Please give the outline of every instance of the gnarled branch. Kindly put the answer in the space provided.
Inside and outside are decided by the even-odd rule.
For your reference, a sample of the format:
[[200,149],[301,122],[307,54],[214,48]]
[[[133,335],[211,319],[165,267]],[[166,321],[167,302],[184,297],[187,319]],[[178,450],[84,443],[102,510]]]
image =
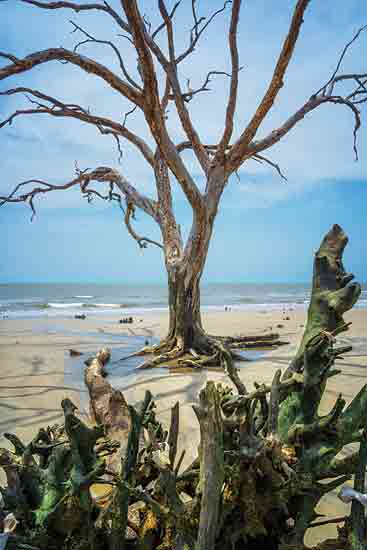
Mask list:
[[239,58],[237,42],[237,33],[240,14],[241,0],[233,0],[231,20],[229,35],[229,41],[231,57],[232,68],[230,88],[230,93],[226,112],[225,127],[223,135],[219,143],[216,156],[218,160],[222,158],[231,139],[233,132],[233,123],[237,100],[238,88],[238,75],[240,70],[239,63]]
[[130,31],[128,24],[122,19],[119,15],[106,1],[102,4],[98,3],[84,3],[80,4],[75,2],[65,1],[61,1],[42,2],[38,0],[19,0],[24,3],[35,6],[39,8],[51,10],[62,9],[69,9],[77,13],[84,11],[100,11],[106,13],[112,17],[116,22],[120,28],[129,33]]
[[70,21],[74,28],[74,32],[78,31],[82,33],[86,38],[86,39],[80,42],[74,47],[74,51],[78,51],[79,47],[85,44],[90,43],[100,44],[109,46],[115,53],[121,70],[125,78],[129,83],[131,85],[141,92],[142,90],[141,88],[129,74],[126,68],[120,52],[116,45],[111,41],[105,40],[101,40],[96,38],[88,32],[74,22]]
[[192,11],[193,15],[194,23],[190,33],[190,43],[184,52],[177,57],[176,62],[177,66],[180,63],[194,51],[197,44],[200,38],[208,27],[217,16],[224,12],[227,7],[231,2],[231,0],[226,0],[221,8],[212,13],[209,17],[198,17],[196,11],[196,0],[192,0]]
[[193,179],[184,164],[175,146],[169,137],[165,123],[164,110],[160,102],[157,79],[152,56],[151,49],[158,58],[164,68],[168,63],[160,49],[147,33],[136,0],[121,0],[123,7],[131,29],[132,37],[139,59],[139,66],[141,70],[141,74],[144,84],[144,95],[148,100],[144,107],[145,116],[151,131],[161,152],[170,168],[180,184],[193,209],[198,210],[203,209],[203,199]]
[[150,244],[154,245],[164,250],[164,247],[159,243],[149,238],[138,235],[133,228],[131,224],[131,218],[135,219],[135,209],[133,203],[128,203],[125,213],[124,220],[129,233],[138,244],[141,249],[146,248]]
[[[367,26],[360,28],[351,41],[345,46],[334,71],[332,75],[326,83],[321,86],[317,92],[313,93],[309,99],[292,115],[280,126],[258,141],[253,141],[249,143],[243,156],[241,161],[238,157],[236,166],[239,166],[246,159],[258,154],[274,145],[278,142],[299,122],[308,114],[324,104],[345,105],[352,113],[354,118],[353,139],[353,147],[356,160],[358,160],[357,138],[358,132],[361,126],[361,118],[358,106],[367,102],[367,72],[363,73],[358,73],[338,74],[341,64],[346,52],[353,43],[360,37],[361,33],[365,31]],[[352,91],[349,89],[337,91],[341,84],[353,85]],[[231,151],[229,156],[234,159],[234,146]]]
[[277,96],[284,83],[284,78],[295,48],[303,21],[303,17],[310,0],[298,0],[293,15],[289,29],[280,54],[278,58],[272,78],[268,88],[256,111],[248,125],[234,145],[229,156],[228,161],[229,168],[231,172],[235,171],[239,166],[249,144],[255,135],[259,127],[272,107]]
[[[41,180],[28,180],[17,185],[11,193],[7,196],[0,196],[0,207],[7,203],[28,203],[32,210],[33,215],[35,214],[34,201],[35,198],[54,191],[60,191],[80,186],[81,192],[85,195],[96,194],[100,199],[121,201],[121,197],[117,194],[113,192],[114,186],[118,188],[123,196],[129,201],[159,222],[156,202],[138,192],[117,170],[106,167],[99,167],[91,171],[82,171],[78,170],[77,177],[66,183],[58,185],[49,183]],[[103,195],[88,186],[93,182],[109,183],[110,187],[107,195]],[[30,191],[26,191],[19,194],[19,191],[30,184],[36,184],[40,187],[33,187]]]
[[33,67],[56,60],[68,62],[79,67],[88,73],[93,74],[99,77],[133,103],[142,107],[143,103],[143,98],[141,93],[114,73],[104,65],[94,60],[71,51],[64,48],[50,48],[29,55],[22,59],[18,59],[8,53],[0,52],[0,57],[12,60],[12,64],[4,67],[0,69],[0,80],[4,80],[5,78],[31,70]]
[[[47,114],[54,117],[58,117],[73,118],[95,126],[102,134],[111,135],[116,139],[119,147],[120,157],[121,155],[119,137],[122,137],[134,145],[142,154],[149,164],[153,167],[154,163],[154,156],[152,151],[146,142],[140,137],[128,129],[125,124],[127,116],[126,114],[122,124],[110,119],[96,115],[92,115],[90,111],[76,104],[67,104],[51,96],[34,89],[23,87],[18,87],[0,92],[0,95],[12,95],[24,93],[30,102],[36,105],[36,109],[22,109],[16,111],[6,119],[0,123],[0,128],[8,124],[12,124],[13,120],[18,117],[23,115],[42,114]],[[29,98],[28,95],[47,103],[40,103]]]

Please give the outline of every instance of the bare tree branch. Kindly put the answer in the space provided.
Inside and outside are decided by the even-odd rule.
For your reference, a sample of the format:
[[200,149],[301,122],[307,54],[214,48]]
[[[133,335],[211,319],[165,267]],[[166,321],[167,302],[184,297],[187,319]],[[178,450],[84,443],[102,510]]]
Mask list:
[[[159,0],[159,8],[163,19],[166,25],[168,42],[169,56],[169,63],[165,64],[164,68],[169,79],[176,107],[181,123],[188,138],[193,143],[193,150],[205,174],[208,174],[210,164],[208,155],[203,147],[199,136],[192,123],[190,116],[186,107],[184,98],[177,72],[177,63],[175,57],[175,53],[172,22],[169,16],[165,5],[164,0]],[[155,44],[150,44],[150,47],[156,51]]]
[[158,85],[152,56],[145,42],[145,34],[144,32],[145,26],[137,5],[136,0],[121,0],[121,2],[131,30],[131,36],[139,58],[139,69],[144,85],[144,93],[146,98],[149,98],[150,106],[149,106],[152,111],[151,116],[157,117],[157,114],[153,110],[159,106],[159,100]]
[[[195,50],[195,48],[200,38],[205,31],[212,22],[217,16],[225,11],[226,7],[230,4],[232,0],[226,0],[224,3],[222,8],[215,11],[209,18],[203,17],[198,18],[195,5],[197,0],[192,0],[192,8],[194,21],[194,25],[190,33],[190,43],[188,47],[176,60],[177,65],[180,63]],[[204,20],[207,23],[203,24]]]
[[124,220],[129,233],[138,244],[141,249],[147,248],[148,244],[154,245],[164,250],[164,247],[159,243],[149,238],[140,236],[136,233],[131,224],[131,219],[135,219],[135,209],[132,203],[128,202],[127,207],[125,213]]
[[[11,124],[15,117],[30,114],[47,114],[54,117],[67,117],[77,119],[83,122],[96,126],[99,131],[103,134],[112,135],[116,140],[120,147],[119,138],[120,136],[134,145],[139,150],[150,165],[154,167],[154,156],[152,151],[144,140],[129,130],[125,125],[128,112],[125,116],[123,124],[114,121],[107,118],[91,114],[90,111],[75,104],[66,104],[53,97],[36,90],[24,87],[18,87],[1,92],[0,95],[12,95],[21,93],[28,94],[41,100],[50,103],[51,106],[32,101],[27,95],[29,101],[36,104],[38,108],[17,110],[5,120],[0,123],[0,129],[7,124]],[[120,155],[121,151],[119,147]]]
[[232,69],[230,88],[230,93],[226,112],[225,127],[223,135],[220,141],[216,155],[215,160],[223,158],[227,147],[233,134],[233,123],[237,100],[238,88],[238,75],[240,70],[239,63],[239,57],[237,43],[237,33],[241,4],[241,0],[233,0],[230,29],[229,34],[229,41],[231,57]]
[[[326,92],[332,94],[334,85],[340,68],[344,58],[348,50],[352,45],[359,37],[361,33],[367,29],[367,26],[362,26],[357,32],[354,36],[345,46],[340,56],[335,69],[328,81],[317,91],[315,95],[319,95],[321,93],[326,94]],[[330,89],[328,89],[330,85]]]
[[[157,37],[156,36],[160,33],[160,31],[164,29],[166,25],[166,24],[165,20],[163,23],[159,25],[155,31],[153,32],[151,36],[153,40]],[[171,22],[173,18],[177,9],[181,3],[181,0],[180,0],[176,2],[169,15],[169,17],[171,20]]]
[[161,106],[165,119],[167,119],[167,112],[166,114],[168,103],[169,103],[171,87],[171,86],[168,78],[166,74],[166,81],[165,88],[161,101]]
[[[33,216],[35,212],[34,201],[36,197],[44,195],[54,191],[63,191],[75,187],[80,187],[81,193],[87,197],[94,194],[101,198],[108,200],[119,200],[117,194],[112,192],[115,185],[128,202],[139,208],[156,220],[159,224],[158,207],[156,202],[140,193],[116,170],[108,167],[99,167],[92,171],[77,169],[77,176],[67,183],[58,185],[49,183],[42,180],[31,179],[18,184],[8,196],[0,196],[0,207],[7,203],[28,203],[32,210]],[[106,196],[88,187],[92,182],[107,183],[110,185],[109,192]],[[40,186],[31,188],[31,190],[23,192],[23,188],[32,184]]]
[[[259,157],[259,153],[271,147],[282,139],[299,122],[308,114],[324,104],[345,105],[352,113],[354,118],[353,137],[353,148],[356,160],[358,160],[358,149],[357,144],[358,132],[361,126],[361,116],[358,106],[367,102],[367,73],[354,73],[338,74],[341,65],[346,53],[353,43],[360,37],[361,33],[367,29],[367,26],[363,26],[358,31],[343,49],[337,63],[336,67],[328,81],[324,84],[293,114],[280,126],[258,141],[252,141],[245,149],[242,159],[237,158],[236,164],[240,165],[246,160],[255,156]],[[235,157],[234,149],[238,149],[238,142],[231,148],[228,156],[231,162]],[[349,86],[347,92],[339,89],[342,84]],[[354,86],[351,91],[350,85]]]
[[261,155],[255,154],[250,158],[261,163],[265,163],[269,165],[275,169],[279,175],[283,180],[287,181],[287,179],[281,170],[280,166],[269,159]]
[[[143,75],[144,85],[144,94],[142,94],[117,76],[102,65],[85,57],[61,48],[47,50],[33,54],[22,60],[12,57],[8,54],[0,54],[2,56],[12,60],[14,65],[0,69],[0,79],[22,72],[42,63],[56,59],[62,59],[80,66],[85,70],[101,77],[115,89],[121,93],[135,104],[143,108],[154,137],[159,146],[164,150],[170,166],[189,199],[193,207],[201,204],[201,198],[200,194],[168,136],[164,123],[164,119],[159,104],[158,89],[153,62],[148,49],[144,41],[144,33],[141,26],[141,17],[134,0],[123,6],[129,15],[130,20],[134,22],[135,35],[129,25],[123,24],[122,28],[131,35],[139,57],[141,66],[144,67]],[[49,9],[57,9],[63,7],[74,9],[76,5],[68,3],[34,3],[33,0],[28,0],[35,5]],[[112,9],[106,4],[104,11],[108,11]],[[92,9],[89,4],[87,9]]]
[[75,2],[64,1],[42,2],[38,0],[20,0],[21,2],[38,7],[39,8],[51,10],[62,9],[70,9],[78,13],[82,11],[88,11],[95,10],[104,12],[110,15],[125,32],[130,32],[128,24],[121,18],[118,14],[107,2],[103,2],[103,4],[97,3],[84,3],[80,4]]
[[246,150],[249,144],[254,137],[260,125],[272,107],[277,96],[284,83],[284,79],[289,63],[292,58],[294,50],[303,21],[303,17],[310,0],[298,0],[293,15],[291,23],[274,71],[270,84],[264,96],[250,122],[237,141],[234,145],[228,157],[227,168],[230,172],[234,172],[240,165],[246,155]]
[[[192,145],[190,141],[182,141],[175,146],[180,153],[188,149],[192,149]],[[204,144],[203,147],[207,150],[208,154],[214,155],[218,147],[218,145],[214,144]],[[227,150],[230,150],[231,146],[227,146]]]
[[[168,12],[164,0],[159,0],[159,7],[167,32],[169,55],[169,62],[154,40],[149,35],[145,37],[149,47],[156,57],[168,76],[172,91],[172,95],[168,99],[174,99],[179,117],[184,130],[188,138],[193,144],[193,150],[205,174],[208,175],[210,167],[210,161],[206,151],[202,144],[198,134],[193,125],[185,103],[191,100],[193,96],[202,91],[207,91],[207,86],[213,74],[228,74],[222,71],[211,71],[209,72],[203,85],[198,90],[191,90],[189,89],[187,93],[183,93],[177,72],[178,59],[176,59],[173,33],[172,18]],[[201,34],[218,14],[223,12],[229,2],[225,3],[222,9],[216,11],[209,19],[207,23],[200,31],[199,27],[203,19],[198,20],[196,16],[195,5],[194,1],[192,6],[195,23],[195,38],[193,38],[193,44],[195,45]]]
[[[101,78],[114,89],[135,104],[142,107],[143,101],[142,94],[115,74],[105,66],[89,58],[63,48],[51,48],[38,52],[34,53],[22,59],[14,59],[12,64],[4,67],[0,69],[0,80],[28,71],[34,67],[55,60],[63,60],[78,66],[86,72],[93,74]],[[0,57],[9,58],[9,54],[0,51]]]
[[155,161],[154,168],[156,185],[158,197],[159,213],[161,222],[160,224],[164,242],[167,246],[166,253],[167,259],[175,261],[180,258],[182,251],[182,240],[179,227],[176,221],[173,209],[172,193],[168,167],[158,148],[155,155]]
[[[267,149],[279,141],[300,121],[309,113],[317,108],[321,105],[328,104],[343,105],[349,108],[352,112],[354,117],[353,140],[353,147],[356,160],[358,160],[358,154],[357,143],[358,131],[361,126],[361,117],[357,105],[367,102],[367,89],[363,89],[361,86],[362,79],[367,79],[367,73],[363,74],[352,74],[336,76],[333,81],[321,88],[321,92],[317,95],[312,95],[309,100],[279,127],[273,131],[264,138],[258,141],[253,142],[247,147],[246,159]],[[356,87],[352,92],[345,95],[328,95],[325,86],[334,92],[336,85],[340,82],[356,83]]]
[[134,87],[141,92],[142,91],[141,87],[137,84],[127,71],[120,52],[113,42],[104,40],[97,39],[74,22],[70,21],[74,28],[74,32],[78,31],[88,38],[87,39],[78,43],[74,48],[74,52],[76,52],[80,46],[89,43],[94,43],[98,44],[107,45],[111,47],[115,53],[118,59],[119,65],[122,72],[127,81]]
[[166,26],[169,52],[169,63],[165,62],[155,44],[150,43],[150,46],[156,54],[167,74],[171,87],[176,107],[181,123],[188,138],[193,144],[193,149],[203,170],[207,175],[209,167],[209,159],[202,145],[199,137],[191,121],[189,114],[185,105],[184,95],[182,91],[177,72],[177,67],[176,63],[172,21],[167,11],[164,0],[159,0],[159,7],[161,14]]
[[[13,113],[6,119],[0,122],[0,129],[8,124],[11,125],[16,117],[26,115],[41,114],[45,114],[57,117],[72,117],[95,125],[102,135],[110,135],[115,139],[119,153],[119,159],[121,162],[122,154],[121,144],[120,142],[119,135],[116,131],[108,129],[102,125],[101,121],[98,121],[96,117],[86,117],[83,113],[79,113],[74,110],[64,109],[54,110],[37,102],[30,100],[32,104],[33,102],[39,106],[33,109],[24,109],[18,110]],[[92,120],[94,118],[97,120]]]
[[144,95],[146,102],[144,109],[145,116],[151,131],[169,167],[172,171],[180,184],[193,209],[198,209],[203,208],[203,200],[199,191],[168,134],[165,123],[165,114],[160,103],[157,79],[150,48],[154,48],[163,63],[166,63],[164,56],[156,44],[145,31],[145,26],[137,5],[136,0],[120,0],[123,7],[131,29],[132,38],[138,55],[142,78],[144,83]]
[[[223,75],[230,77],[232,76],[229,73],[222,71],[213,70],[208,72],[203,83],[199,88],[193,89],[191,88],[191,84],[190,79],[187,79],[187,92],[182,92],[181,95],[183,100],[187,103],[191,101],[195,95],[199,94],[197,93],[212,91],[208,86],[210,84],[212,76]],[[175,95],[170,94],[169,97],[170,100],[175,100]]]
[[137,108],[136,104],[131,110],[127,111],[124,115],[123,123],[123,127],[125,127],[127,120],[130,115],[134,113]]

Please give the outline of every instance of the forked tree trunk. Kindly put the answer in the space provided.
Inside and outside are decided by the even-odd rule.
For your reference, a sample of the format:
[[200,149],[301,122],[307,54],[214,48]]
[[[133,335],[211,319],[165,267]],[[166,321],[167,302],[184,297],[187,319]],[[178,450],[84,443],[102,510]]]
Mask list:
[[202,327],[200,311],[200,281],[206,261],[217,208],[205,209],[198,203],[198,210],[194,212],[193,224],[186,245],[183,244],[180,229],[173,213],[170,190],[167,184],[168,177],[167,168],[162,159],[157,158],[156,173],[161,209],[160,223],[163,238],[167,276],[169,301],[169,327],[168,334],[161,349],[168,351],[174,347],[182,352],[193,350],[201,352],[208,348],[205,344],[206,338]]
[[208,252],[210,240],[212,233],[214,218],[210,219],[203,217],[195,222],[185,249],[180,251],[179,257],[175,257],[169,243],[166,244],[166,256],[165,260],[168,280],[169,308],[169,319],[168,342],[174,342],[177,347],[184,352],[195,350],[200,353],[210,352],[209,338],[205,333],[202,326],[200,308],[200,282]]
[[158,155],[155,159],[155,173],[160,207],[157,219],[161,229],[163,244],[165,265],[167,273],[169,302],[169,327],[167,336],[156,346],[147,346],[138,352],[137,355],[154,354],[151,358],[141,364],[139,368],[149,368],[177,360],[176,366],[202,367],[211,364],[219,364],[223,355],[227,353],[229,348],[256,347],[280,345],[277,334],[238,337],[212,336],[207,334],[202,326],[200,310],[200,281],[204,269],[217,211],[220,195],[224,187],[223,180],[225,175],[221,166],[210,176],[216,181],[208,180],[206,191],[212,182],[214,193],[205,195],[202,202],[198,201],[197,207],[194,211],[193,222],[187,244],[183,245],[180,229],[173,212],[167,167],[163,159]]
[[[202,209],[195,213],[190,235],[185,246],[183,245],[179,226],[174,218],[168,194],[161,197],[162,205],[162,211],[159,216],[164,246],[165,262],[167,274],[169,305],[169,326],[167,336],[158,344],[152,347],[147,346],[135,354],[142,355],[153,354],[138,367],[144,369],[174,362],[175,366],[182,367],[199,368],[210,365],[227,364],[225,357],[230,350],[232,356],[240,357],[234,350],[244,348],[282,345],[277,334],[270,334],[239,337],[213,336],[206,333],[202,325],[200,309],[200,281],[205,265],[217,210],[215,196],[212,200],[208,197],[206,210]],[[164,165],[160,164],[162,171],[157,178],[158,184],[165,188],[165,174]]]

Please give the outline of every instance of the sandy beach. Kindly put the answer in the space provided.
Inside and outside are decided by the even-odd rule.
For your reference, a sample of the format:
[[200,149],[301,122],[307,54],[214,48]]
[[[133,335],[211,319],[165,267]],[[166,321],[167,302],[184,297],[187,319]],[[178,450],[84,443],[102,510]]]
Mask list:
[[[0,320],[0,363],[1,367],[0,406],[0,437],[2,446],[7,444],[1,435],[5,432],[14,432],[25,441],[29,441],[38,427],[56,423],[62,419],[60,401],[67,395],[83,410],[87,399],[80,377],[72,370],[94,351],[106,345],[121,353],[128,336],[138,336],[149,339],[153,336],[162,337],[167,329],[167,314],[163,312],[137,314],[132,325],[120,325],[117,317],[88,317],[84,320],[66,319]],[[229,379],[220,371],[197,371],[173,372],[162,369],[126,373],[121,366],[116,372],[111,365],[111,380],[123,391],[128,402],[134,403],[142,399],[146,388],[150,389],[155,399],[159,416],[164,423],[168,421],[171,407],[179,400],[181,407],[181,448],[185,448],[187,462],[196,449],[198,441],[198,426],[191,407],[206,380],[213,379],[227,384]],[[270,382],[276,369],[286,367],[294,353],[303,330],[306,312],[300,309],[283,312],[279,311],[212,311],[203,313],[203,323],[208,332],[215,334],[237,335],[242,333],[255,334],[271,331],[278,332],[283,340],[289,341],[288,345],[265,353],[259,358],[247,363],[241,363],[240,376],[247,386],[251,388],[254,382]],[[337,362],[343,373],[331,379],[321,407],[321,413],[328,412],[340,392],[348,403],[365,383],[367,375],[367,309],[358,309],[346,315],[345,320],[354,322],[351,329],[340,337],[341,342],[353,344],[353,351],[342,360]],[[346,515],[346,506],[333,495],[320,503],[319,512],[331,516]],[[336,527],[332,525],[313,529],[306,539],[310,543],[314,543],[321,539],[335,534]],[[71,360],[67,351],[71,348],[84,352],[80,359]]]

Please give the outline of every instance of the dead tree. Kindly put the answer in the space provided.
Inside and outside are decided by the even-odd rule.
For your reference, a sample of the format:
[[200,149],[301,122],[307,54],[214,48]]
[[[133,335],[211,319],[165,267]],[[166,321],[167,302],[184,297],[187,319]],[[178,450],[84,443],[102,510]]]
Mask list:
[[[259,547],[274,550],[306,550],[303,541],[306,530],[327,523],[344,522],[337,540],[326,540],[313,550],[361,550],[367,546],[367,523],[362,505],[367,499],[364,490],[366,464],[367,386],[363,387],[347,407],[340,394],[329,413],[323,416],[318,415],[318,408],[329,378],[342,372],[334,368],[334,362],[352,348],[339,346],[335,337],[349,326],[343,322],[343,313],[352,307],[360,294],[360,287],[343,268],[342,255],[347,239],[340,227],[334,226],[326,236],[315,257],[312,295],[305,334],[296,357],[284,375],[277,371],[271,385],[257,384],[252,392],[245,388],[227,352],[227,372],[234,386],[226,387],[209,382],[201,391],[195,410],[199,422],[201,439],[198,454],[188,468],[181,470],[183,454],[178,455],[179,405],[173,406],[169,430],[165,430],[156,417],[151,394],[147,390],[143,404],[127,407],[123,397],[104,379],[103,367],[108,359],[107,350],[102,350],[87,368],[85,375],[95,427],[89,428],[75,414],[75,408],[69,400],[63,400],[65,427],[41,430],[32,442],[26,446],[15,435],[6,434],[15,451],[0,449],[0,465],[6,473],[7,486],[2,489],[6,510],[14,513],[19,522],[14,542],[39,548],[69,548],[127,550],[252,550]],[[315,509],[322,496],[338,488],[355,474],[355,496],[350,517],[319,519]],[[90,489],[97,485],[110,490],[103,502],[92,498]],[[360,450],[340,458],[339,452],[351,442],[359,443]],[[125,451],[113,460],[116,444],[109,437],[113,433]],[[343,487],[344,495],[351,495],[351,487]]]
[[[157,355],[146,364],[152,366],[182,357],[193,362],[200,358],[199,364],[216,360],[219,352],[218,342],[233,344],[208,335],[203,328],[200,315],[200,282],[221,197],[230,177],[245,163],[252,160],[270,165],[283,177],[280,167],[267,157],[267,150],[276,144],[309,114],[326,104],[342,105],[350,110],[354,118],[354,150],[357,158],[357,133],[361,124],[359,106],[367,100],[367,73],[341,73],[341,64],[348,49],[365,28],[360,29],[343,51],[331,76],[286,120],[267,135],[259,135],[259,130],[275,103],[285,80],[310,0],[297,0],[289,26],[268,87],[252,117],[237,139],[233,139],[234,123],[237,102],[240,66],[237,33],[242,0],[224,1],[207,18],[199,15],[196,0],[191,2],[193,23],[187,47],[180,52],[176,46],[174,24],[181,2],[177,1],[170,12],[164,0],[157,0],[162,23],[154,30],[140,11],[137,0],[121,0],[121,6],[116,10],[106,2],[96,3],[81,3],[66,1],[18,0],[40,10],[67,10],[79,13],[100,12],[111,18],[111,33],[116,29],[129,42],[138,60],[138,74],[133,77],[121,48],[109,39],[100,39],[73,22],[74,30],[81,35],[82,41],[71,50],[59,46],[21,57],[3,51],[0,55],[7,63],[0,70],[0,81],[19,75],[43,64],[55,61],[71,64],[97,77],[132,105],[122,121],[99,116],[96,112],[76,103],[70,104],[48,94],[46,85],[44,91],[18,86],[0,92],[3,96],[26,94],[31,106],[16,111],[1,123],[0,127],[13,123],[18,117],[41,114],[57,118],[72,118],[90,125],[102,134],[114,137],[121,153],[121,141],[126,140],[138,150],[151,169],[156,191],[155,199],[145,196],[117,170],[110,167],[97,167],[84,171],[78,169],[74,178],[61,184],[31,179],[16,186],[11,194],[0,198],[0,204],[26,202],[35,214],[35,200],[48,193],[77,187],[88,200],[98,198],[126,203],[125,222],[128,230],[141,248],[153,243],[162,249],[168,277],[170,325],[167,337],[153,349],[144,349]],[[212,21],[230,9],[228,37],[231,65],[229,72],[209,71],[201,86],[194,89],[185,87],[180,76],[180,67],[199,46],[200,41]],[[222,134],[218,143],[208,144],[203,141],[188,109],[188,104],[200,94],[207,92],[211,78],[216,74],[228,75],[230,83]],[[171,184],[175,177],[192,209],[193,221],[187,243],[183,241],[173,209]],[[162,237],[162,244],[137,234],[132,225],[135,209],[140,209],[158,224]],[[101,44],[109,48],[118,61],[120,71],[116,72],[79,52],[81,46]],[[192,151],[206,179],[205,189],[202,193],[180,154],[187,149]],[[128,128],[128,119],[135,110],[143,115],[151,136],[150,144]],[[167,127],[168,110],[175,110],[186,137],[182,143],[174,143]],[[156,36],[166,32],[167,48],[161,48]],[[246,347],[249,341],[239,341]]]

